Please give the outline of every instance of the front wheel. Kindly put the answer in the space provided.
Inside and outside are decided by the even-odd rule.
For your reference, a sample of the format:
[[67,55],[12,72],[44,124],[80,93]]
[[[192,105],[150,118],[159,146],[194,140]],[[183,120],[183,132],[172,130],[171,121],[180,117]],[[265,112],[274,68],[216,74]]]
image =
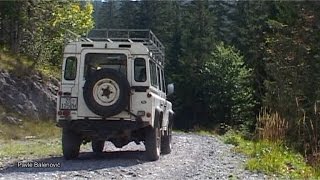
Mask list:
[[169,123],[168,129],[164,134],[164,135],[161,139],[161,153],[163,154],[167,154],[171,153],[172,145],[172,123]]
[[159,159],[160,157],[161,141],[161,137],[160,126],[159,122],[154,126],[156,127],[150,127],[147,129],[145,142],[146,154],[147,159],[151,161],[155,161]]
[[81,142],[81,138],[79,135],[72,131],[65,128],[63,128],[62,135],[62,145],[63,155],[66,160],[70,160],[71,159],[77,158],[79,154]]

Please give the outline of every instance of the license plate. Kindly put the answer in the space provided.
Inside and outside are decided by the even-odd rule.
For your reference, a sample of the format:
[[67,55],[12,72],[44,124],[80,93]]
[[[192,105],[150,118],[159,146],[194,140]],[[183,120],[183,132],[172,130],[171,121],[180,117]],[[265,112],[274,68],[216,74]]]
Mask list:
[[77,97],[61,97],[60,100],[60,109],[63,110],[77,110]]

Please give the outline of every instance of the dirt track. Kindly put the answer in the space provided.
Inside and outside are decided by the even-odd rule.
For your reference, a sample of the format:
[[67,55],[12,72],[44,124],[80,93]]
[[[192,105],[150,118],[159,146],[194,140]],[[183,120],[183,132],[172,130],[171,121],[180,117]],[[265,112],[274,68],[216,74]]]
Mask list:
[[[105,146],[104,153],[97,155],[93,153],[88,149],[84,149],[77,160],[67,161],[60,157],[52,157],[44,159],[37,159],[25,161],[18,161],[13,164],[7,164],[3,170],[0,170],[0,179],[94,179],[186,179],[261,179],[268,178],[264,175],[250,172],[244,169],[244,165],[246,158],[241,155],[232,152],[232,146],[224,144],[219,138],[185,133],[174,133],[173,140],[173,151],[168,155],[162,155],[159,161],[149,162],[144,159],[144,146],[131,143],[120,150],[116,148],[108,141]],[[55,166],[53,167],[36,167],[34,166]],[[18,167],[18,162],[20,166],[30,166],[28,167]]]

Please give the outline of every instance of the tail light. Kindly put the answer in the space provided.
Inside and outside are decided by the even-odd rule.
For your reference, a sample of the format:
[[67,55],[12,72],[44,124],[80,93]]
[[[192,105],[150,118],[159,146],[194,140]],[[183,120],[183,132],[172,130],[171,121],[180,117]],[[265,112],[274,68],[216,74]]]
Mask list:
[[60,110],[59,112],[58,110],[58,115],[61,116],[65,116],[66,117],[70,116],[71,112],[70,110]]
[[70,116],[70,114],[71,114],[69,110],[64,110],[63,112],[63,116],[67,116],[65,117]]

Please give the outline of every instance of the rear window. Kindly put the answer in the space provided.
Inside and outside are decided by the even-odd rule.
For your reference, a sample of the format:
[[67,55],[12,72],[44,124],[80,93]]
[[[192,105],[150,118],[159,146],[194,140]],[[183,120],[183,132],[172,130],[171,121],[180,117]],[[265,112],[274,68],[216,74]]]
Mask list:
[[107,53],[87,53],[85,56],[85,70],[84,76],[85,78],[89,76],[94,72],[98,70],[106,68],[113,69],[122,73],[125,75],[127,74],[127,57],[125,54]]
[[136,58],[134,61],[134,78],[136,82],[145,82],[146,80],[146,63],[145,59],[141,58]]
[[64,77],[65,80],[74,80],[76,79],[77,69],[77,58],[75,57],[68,57],[66,60],[65,68]]
[[151,85],[157,88],[159,87],[157,78],[156,65],[153,61],[150,61],[150,71],[151,81]]
[[161,68],[161,72],[162,86],[162,91],[165,92],[166,92],[165,79],[164,72]]
[[157,70],[158,82],[159,88],[162,92],[161,78],[160,71],[160,69],[157,65]]

